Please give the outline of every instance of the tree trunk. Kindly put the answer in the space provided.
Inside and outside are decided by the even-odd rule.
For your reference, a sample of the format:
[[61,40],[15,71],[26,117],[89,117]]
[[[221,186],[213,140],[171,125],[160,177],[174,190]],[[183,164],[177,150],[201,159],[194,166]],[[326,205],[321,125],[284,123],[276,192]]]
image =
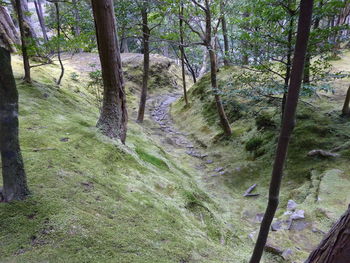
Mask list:
[[232,136],[232,131],[229,122],[225,113],[219,93],[219,89],[217,83],[217,61],[215,51],[211,43],[212,41],[212,28],[211,22],[212,24],[210,5],[208,0],[205,0],[206,9],[205,14],[206,12],[206,19],[205,24],[206,22],[205,38],[204,42],[208,51],[210,60],[211,72],[211,83],[219,116],[221,125],[226,136]]
[[[304,84],[309,85],[310,83],[310,75],[311,59],[311,55],[309,50],[308,50],[306,55],[305,64],[304,74],[303,81]],[[317,30],[319,27],[320,22],[321,18],[320,16],[316,16],[315,21],[313,26],[313,30]],[[321,0],[318,5],[318,8],[321,9],[323,5],[323,0]]]
[[319,246],[311,253],[309,257],[304,263],[349,263],[350,257],[350,205],[346,212],[332,228],[326,236],[321,242]]
[[46,29],[45,22],[42,10],[42,8],[40,0],[35,0],[34,2],[36,11],[40,25],[42,31],[44,42],[46,43],[48,42],[48,38]]
[[228,66],[230,64],[228,56],[229,54],[229,44],[227,28],[227,24],[226,19],[224,13],[225,6],[224,1],[222,1],[220,2],[221,14],[221,19],[223,35],[224,43],[224,66]]
[[206,48],[203,49],[203,54],[202,65],[200,70],[198,76],[199,79],[203,77],[207,71],[207,64],[208,56],[208,52]]
[[350,86],[349,86],[346,96],[342,111],[342,115],[345,116],[350,116],[350,105],[349,107],[350,101]]
[[23,200],[29,193],[27,185],[25,172],[20,147],[18,135],[19,132],[18,127],[18,94],[15,81],[12,70],[10,51],[0,46],[0,66],[1,64],[0,76],[0,144],[2,167],[3,185],[2,198],[6,203],[15,200]]
[[146,104],[147,96],[148,84],[149,72],[150,60],[149,47],[149,43],[150,31],[148,25],[148,19],[147,6],[144,6],[141,11],[143,26],[142,24],[143,38],[143,51],[144,55],[143,70],[143,77],[142,88],[141,92],[139,108],[137,121],[138,123],[142,123],[144,119],[145,108]]
[[267,239],[272,221],[279,203],[279,195],[283,172],[284,165],[286,157],[291,134],[294,128],[296,111],[302,81],[305,58],[310,31],[313,6],[313,0],[301,0],[300,7],[300,12],[295,50],[289,88],[284,115],[275,158],[270,185],[268,204],[266,210],[260,229],[257,241],[251,258],[249,263],[259,263],[261,259]]
[[180,4],[180,18],[179,22],[180,40],[180,47],[179,45],[181,56],[180,61],[181,59],[182,77],[183,86],[184,98],[186,106],[188,105],[187,91],[186,82],[185,62],[184,40],[184,36],[183,21],[182,16],[183,18],[184,11],[184,7],[182,1]]
[[65,71],[63,63],[61,57],[60,43],[61,33],[60,17],[59,4],[60,3],[56,2],[53,4],[55,5],[56,13],[57,31],[57,39],[58,37],[57,44],[57,55],[60,65],[61,69],[61,73],[57,82],[57,85],[60,85],[63,77],[64,75],[64,71]]
[[12,52],[16,52],[17,51],[15,45],[19,45],[20,43],[20,38],[11,18],[5,7],[1,6],[0,7],[0,39],[2,39],[3,45],[6,49]]
[[192,66],[191,65],[186,55],[185,49],[184,51],[184,57],[185,63],[188,69],[192,76],[194,84],[195,83],[197,82],[196,73]]
[[[75,20],[74,31],[75,38],[76,37],[80,37],[81,33],[81,29],[80,26],[81,20],[79,11],[77,3],[77,0],[72,0],[73,8],[73,12]],[[79,53],[81,53],[83,51],[82,48],[78,48],[77,51]]]
[[98,47],[100,57],[104,89],[103,104],[100,117],[96,126],[101,130],[103,134],[111,138],[119,138],[124,144],[126,139],[127,125],[127,111],[121,60],[115,20],[114,8],[112,0],[92,0],[92,6],[95,23]]
[[27,39],[25,32],[23,16],[23,9],[21,4],[21,0],[15,0],[16,2],[16,4],[15,4],[18,17],[18,21],[20,30],[21,38],[22,46],[21,44],[23,60],[25,76],[24,77],[24,81],[28,83],[30,83],[31,82],[30,67],[29,59],[27,49],[27,43],[26,39]]
[[288,42],[287,47],[288,45],[287,56],[286,71],[284,81],[284,89],[282,102],[281,109],[281,124],[283,121],[283,117],[285,106],[288,90],[289,83],[290,79],[291,70],[292,62],[292,45],[294,26],[294,18],[293,13],[291,19],[290,17],[290,22],[288,32]]

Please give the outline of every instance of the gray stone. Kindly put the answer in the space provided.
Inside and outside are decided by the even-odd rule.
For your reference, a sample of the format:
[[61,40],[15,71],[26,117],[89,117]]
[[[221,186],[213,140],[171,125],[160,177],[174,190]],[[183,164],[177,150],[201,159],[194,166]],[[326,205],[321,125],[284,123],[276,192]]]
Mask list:
[[273,231],[277,231],[282,229],[282,221],[277,221],[271,224],[271,230]]
[[206,163],[208,164],[212,164],[213,162],[213,160],[207,160]]
[[284,250],[281,256],[282,256],[282,258],[286,260],[291,258],[291,256],[293,253],[294,252],[290,249],[285,249],[287,250]]
[[295,211],[296,207],[298,206],[296,202],[292,200],[289,200],[287,206],[287,210],[290,211]]
[[290,219],[295,220],[304,219],[305,217],[304,212],[305,214],[304,210],[296,210],[290,217]]
[[219,168],[215,168],[214,171],[217,172],[221,172],[225,169],[222,167],[217,167]]

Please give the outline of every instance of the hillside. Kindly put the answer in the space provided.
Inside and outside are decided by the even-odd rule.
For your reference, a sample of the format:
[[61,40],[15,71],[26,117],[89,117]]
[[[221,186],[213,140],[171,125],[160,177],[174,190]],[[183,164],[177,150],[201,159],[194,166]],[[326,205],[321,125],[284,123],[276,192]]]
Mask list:
[[[136,124],[135,119],[141,75],[142,61],[138,55],[128,54],[122,57],[127,87],[129,115],[128,136],[126,146],[102,136],[95,127],[98,114],[94,95],[88,87],[88,73],[94,69],[86,65],[95,63],[98,69],[97,55],[85,54],[65,61],[67,72],[60,89],[53,83],[60,69],[54,65],[33,69],[34,85],[24,85],[21,81],[22,71],[19,57],[13,56],[13,64],[20,94],[20,132],[22,149],[32,196],[28,200],[10,205],[0,203],[0,262],[241,262],[247,263],[266,203],[267,192],[279,123],[278,106],[269,106],[263,101],[259,105],[249,99],[237,97],[236,104],[228,105],[229,98],[225,98],[234,133],[231,138],[224,138],[215,120],[208,75],[204,76],[189,92],[190,106],[185,108],[181,95],[179,68],[172,61],[159,56],[152,56],[150,106],[143,126]],[[276,218],[282,229],[272,232],[269,241],[270,253],[265,253],[264,262],[302,262],[345,209],[350,200],[347,190],[350,186],[349,167],[350,149],[345,142],[349,139],[350,123],[338,115],[344,90],[340,90],[348,80],[337,81],[334,95],[324,94],[319,97],[304,98],[300,106],[282,189],[282,198]],[[289,230],[285,230],[287,201],[293,199],[305,213],[305,219],[293,221]],[[308,152],[315,149],[331,150],[338,147],[339,158],[306,157]],[[237,73],[237,68],[221,68],[218,77],[224,87],[231,75]],[[257,184],[258,197],[243,197],[244,192],[253,184]],[[350,56],[346,55],[341,61],[337,61],[334,65],[350,71],[346,63]],[[291,251],[284,259],[279,255],[280,251]]]

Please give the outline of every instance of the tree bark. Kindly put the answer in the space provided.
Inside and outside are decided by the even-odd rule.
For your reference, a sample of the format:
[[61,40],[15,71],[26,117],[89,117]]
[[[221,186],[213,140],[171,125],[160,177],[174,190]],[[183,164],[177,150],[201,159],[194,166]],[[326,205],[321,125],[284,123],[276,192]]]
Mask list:
[[150,62],[149,45],[150,30],[148,26],[148,18],[147,5],[143,6],[141,10],[142,20],[143,42],[143,51],[144,55],[143,70],[143,79],[139,107],[137,122],[142,123],[144,119],[145,108],[146,104],[148,87],[149,71]]
[[350,205],[345,214],[341,216],[337,223],[334,225],[330,231],[321,242],[319,246],[311,253],[309,257],[304,263],[349,263],[350,257]]
[[42,10],[42,8],[40,0],[35,0],[34,2],[36,11],[40,25],[42,31],[44,42],[46,43],[48,42],[48,38],[46,29],[45,22]]
[[112,0],[92,0],[92,6],[95,23],[98,47],[100,57],[104,89],[103,104],[100,117],[98,121],[97,126],[102,132],[105,135],[111,138],[119,138],[124,144],[126,139],[127,125],[127,114],[126,101],[122,68],[119,45],[117,35],[113,2]]
[[182,78],[183,86],[184,98],[186,106],[188,105],[187,91],[186,82],[185,62],[185,58],[184,41],[184,35],[183,20],[182,18],[184,13],[184,9],[183,2],[181,2],[180,5],[180,18],[179,22],[180,40],[180,47],[179,45],[180,51],[180,56],[182,72]]
[[11,18],[5,7],[1,6],[0,7],[0,39],[2,39],[2,41],[0,41],[0,43],[3,47],[12,52],[16,52],[17,51],[15,45],[20,44],[20,38]]
[[228,59],[229,51],[229,44],[228,35],[226,18],[224,13],[225,5],[224,1],[222,1],[220,2],[221,14],[221,18],[222,28],[224,43],[224,66],[226,66],[230,65],[229,58]]
[[217,109],[220,120],[221,125],[226,136],[232,136],[232,131],[229,122],[225,113],[219,93],[219,89],[217,83],[217,61],[215,51],[211,43],[212,41],[212,27],[211,23],[212,23],[211,13],[209,1],[205,0],[206,9],[205,13],[206,17],[205,21],[206,25],[205,34],[205,39],[204,41],[209,54],[211,70],[211,83],[213,91]]
[[250,263],[259,263],[261,259],[267,239],[272,221],[279,203],[279,195],[285,161],[291,134],[294,128],[296,111],[302,81],[305,58],[310,32],[313,6],[313,0],[301,0],[300,7],[300,12],[295,50],[289,88],[284,115],[275,158],[270,185],[268,203],[253,253],[250,260]]
[[1,67],[0,74],[0,146],[2,166],[3,185],[2,198],[6,203],[15,200],[23,200],[30,193],[27,186],[26,175],[20,148],[18,135],[19,131],[18,126],[18,94],[14,77],[12,72],[10,51],[0,45],[0,63]]
[[350,116],[350,104],[349,106],[350,102],[350,85],[349,88],[348,88],[345,100],[342,111],[342,115],[345,116]]
[[[81,33],[81,29],[80,26],[81,20],[79,11],[77,3],[77,0],[72,0],[73,8],[73,12],[75,20],[74,31],[74,36],[76,37],[80,37]],[[79,53],[81,53],[83,51],[82,48],[78,48],[77,51]]]
[[23,9],[21,4],[21,0],[15,0],[16,2],[15,7],[16,5],[16,12],[17,12],[19,28],[20,28],[21,39],[22,45],[21,43],[23,61],[24,67],[24,73],[25,71],[24,80],[25,82],[29,83],[31,82],[30,67],[29,58],[27,48],[27,39],[25,31],[23,16]]
[[63,63],[61,57],[60,43],[61,39],[61,32],[60,17],[59,4],[60,3],[56,2],[53,4],[55,5],[56,13],[57,31],[57,55],[60,65],[61,69],[61,73],[57,82],[57,85],[60,85],[65,71]]

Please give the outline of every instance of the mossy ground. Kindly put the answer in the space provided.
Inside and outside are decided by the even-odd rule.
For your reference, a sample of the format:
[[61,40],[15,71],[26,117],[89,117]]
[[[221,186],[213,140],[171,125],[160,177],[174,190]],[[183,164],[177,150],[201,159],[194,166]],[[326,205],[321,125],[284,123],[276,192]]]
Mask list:
[[[280,123],[279,97],[275,99],[274,106],[265,100],[257,102],[248,97],[236,96],[234,100],[224,92],[222,97],[226,112],[231,122],[233,133],[232,138],[225,138],[219,125],[208,74],[192,87],[189,93],[190,106],[185,107],[183,101],[178,101],[171,110],[178,126],[187,132],[197,141],[206,147],[206,151],[216,164],[207,169],[212,169],[218,166],[224,166],[227,172],[222,176],[212,178],[203,184],[224,208],[227,221],[240,226],[239,236],[246,247],[253,246],[247,235],[251,233],[256,237],[259,225],[255,220],[256,214],[264,212],[267,202],[268,189]],[[302,97],[298,109],[297,123],[292,138],[282,185],[280,205],[275,218],[283,218],[283,214],[286,210],[287,200],[292,199],[299,203],[299,209],[305,210],[307,228],[302,231],[280,231],[271,233],[269,242],[285,249],[293,249],[292,262],[303,262],[315,245],[317,245],[322,237],[321,231],[326,232],[340,215],[346,210],[350,200],[350,194],[344,189],[350,186],[349,149],[350,120],[339,117],[349,82],[347,78],[330,83],[335,89],[335,94],[321,94],[311,97]],[[241,73],[236,67],[224,67],[218,73],[218,80],[223,91],[235,88],[245,88],[227,85],[233,75]],[[309,151],[316,149],[332,150],[340,146],[341,158],[329,159],[306,156]],[[334,62],[334,70],[350,72],[349,64],[350,52],[345,52],[342,59]],[[254,198],[246,198],[242,196],[246,189],[253,184],[258,184],[256,191],[261,196]],[[286,262],[279,258],[265,253],[265,262]]]
[[[92,102],[93,98],[86,90],[86,82],[69,78],[74,70],[67,65],[65,78],[60,89],[54,84],[55,76],[59,75],[59,66],[47,66],[33,69],[33,85],[22,84],[22,66],[19,57],[13,56],[13,65],[20,96],[20,139],[31,195],[26,201],[0,205],[0,262],[181,262],[242,262],[246,254],[237,254],[235,248],[239,245],[239,241],[226,225],[216,204],[196,182],[197,172],[175,156],[167,154],[158,143],[151,138],[147,129],[130,120],[126,146],[102,136],[95,127],[98,116],[98,110]],[[224,246],[220,240],[223,235],[227,242]]]

